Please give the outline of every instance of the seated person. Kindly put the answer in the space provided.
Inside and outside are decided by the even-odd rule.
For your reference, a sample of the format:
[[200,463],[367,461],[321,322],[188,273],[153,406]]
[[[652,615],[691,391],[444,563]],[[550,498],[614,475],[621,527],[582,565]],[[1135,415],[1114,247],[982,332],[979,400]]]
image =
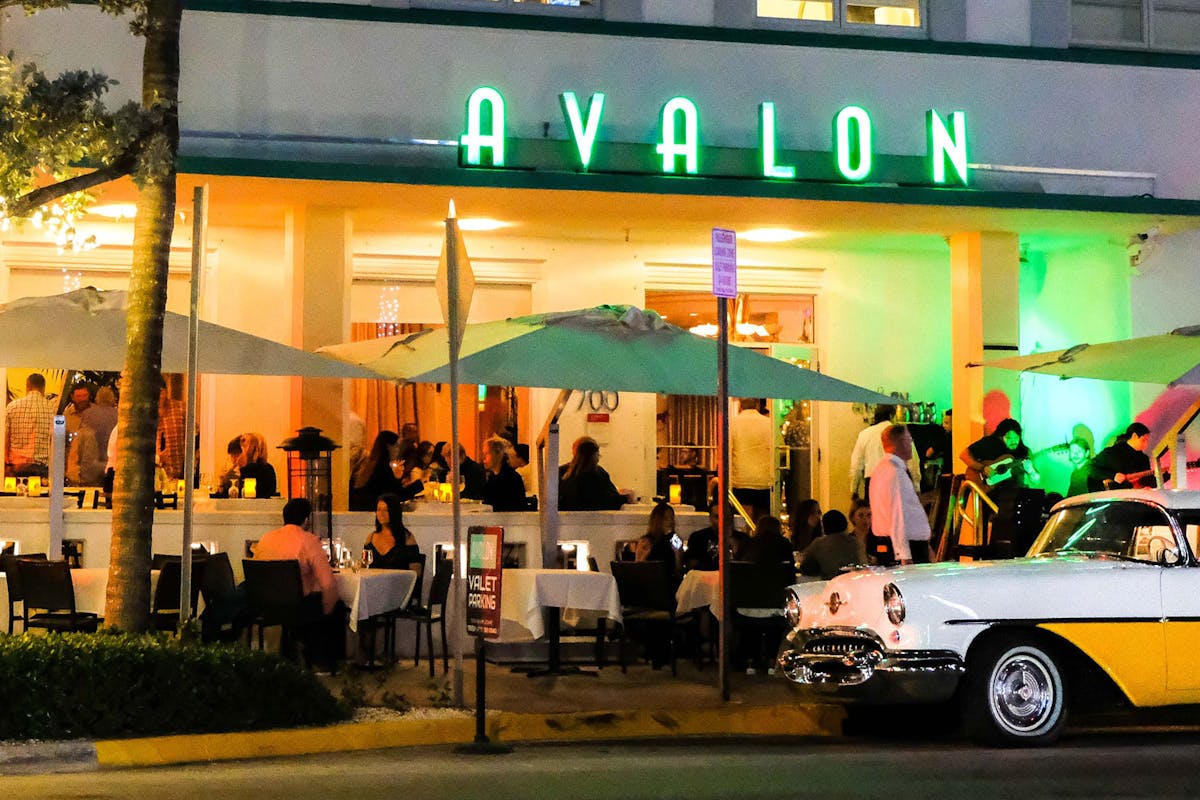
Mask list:
[[264,437],[257,433],[244,433],[240,438],[241,451],[238,461],[238,475],[243,484],[243,497],[245,490],[245,481],[250,478],[256,482],[255,498],[270,498],[277,494],[277,480],[274,468],[267,459],[267,449]]
[[615,486],[606,471],[599,464],[600,453],[598,443],[590,437],[584,436],[575,441],[572,448],[573,456],[570,463],[560,467],[559,510],[617,510],[626,502],[626,498]]
[[218,476],[214,493],[220,498],[228,498],[230,488],[238,477],[239,464],[242,452],[241,445],[241,436],[239,435],[230,440],[227,446],[227,462]]
[[782,532],[782,526],[779,519],[769,515],[758,518],[755,532],[741,547],[738,554],[738,560],[762,564],[785,562],[793,564],[793,551],[791,542]]
[[486,475],[482,501],[492,507],[493,511],[523,511],[527,509],[524,481],[509,463],[508,458],[509,441],[493,435],[484,442],[484,464]]
[[363,548],[372,554],[371,568],[380,569],[399,569],[421,571],[420,550],[414,535],[403,525],[403,503],[397,494],[388,493],[380,496],[377,501],[375,530],[367,538]]
[[685,570],[692,570],[713,571],[719,569],[719,509],[715,506],[709,510],[709,526],[695,531],[688,538],[684,555],[684,564]]
[[254,550],[254,560],[294,560],[299,563],[304,594],[304,611],[307,622],[302,632],[306,662],[319,664],[332,671],[345,654],[344,634],[346,619],[346,607],[340,600],[336,581],[328,558],[319,539],[308,530],[312,512],[311,502],[303,498],[294,498],[285,505],[283,511],[283,527],[267,532],[259,541]]
[[863,544],[849,528],[848,521],[844,514],[836,510],[831,510],[822,516],[822,526],[825,533],[806,547],[801,557],[799,569],[803,575],[819,577],[827,581],[839,574],[845,566],[862,565],[867,563],[865,550]]

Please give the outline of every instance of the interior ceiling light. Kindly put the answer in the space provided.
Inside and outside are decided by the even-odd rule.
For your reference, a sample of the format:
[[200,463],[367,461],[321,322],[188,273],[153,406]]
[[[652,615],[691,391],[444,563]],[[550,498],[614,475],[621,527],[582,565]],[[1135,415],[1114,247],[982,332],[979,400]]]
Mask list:
[[511,223],[489,218],[461,218],[458,222],[459,228],[464,231],[483,232],[494,231],[502,228],[509,227]]
[[785,228],[758,228],[739,233],[737,238],[756,243],[780,243],[792,241],[805,236],[803,232]]
[[88,209],[88,213],[112,219],[131,219],[135,217],[137,208],[135,204],[129,203],[118,203],[112,204],[98,205]]

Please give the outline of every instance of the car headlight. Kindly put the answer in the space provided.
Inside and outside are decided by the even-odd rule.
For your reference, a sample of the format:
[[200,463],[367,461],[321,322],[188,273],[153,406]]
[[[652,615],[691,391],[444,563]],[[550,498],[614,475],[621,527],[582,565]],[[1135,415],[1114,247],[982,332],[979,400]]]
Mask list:
[[787,622],[792,628],[798,628],[802,618],[802,612],[800,600],[790,588],[787,592],[784,609],[784,615]]
[[887,616],[891,623],[898,626],[904,622],[906,614],[906,610],[904,600],[898,587],[893,583],[887,583],[883,589],[883,598],[884,606]]

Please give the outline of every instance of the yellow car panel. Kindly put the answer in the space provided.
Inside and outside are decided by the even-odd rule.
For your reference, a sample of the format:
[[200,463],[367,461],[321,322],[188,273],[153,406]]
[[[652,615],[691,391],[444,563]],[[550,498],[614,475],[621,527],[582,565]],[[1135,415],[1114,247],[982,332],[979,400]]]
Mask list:
[[1106,672],[1135,706],[1154,706],[1181,702],[1176,695],[1168,695],[1166,685],[1166,667],[1163,624],[1158,620],[1146,621],[1098,621],[1045,623],[1039,626],[1054,633],[1075,645]]

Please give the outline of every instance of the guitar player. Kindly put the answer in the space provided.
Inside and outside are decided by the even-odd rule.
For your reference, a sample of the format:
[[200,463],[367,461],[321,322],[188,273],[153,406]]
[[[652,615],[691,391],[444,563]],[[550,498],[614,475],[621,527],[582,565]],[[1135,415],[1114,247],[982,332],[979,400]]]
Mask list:
[[1089,491],[1099,491],[1116,488],[1130,488],[1134,486],[1155,486],[1155,480],[1149,458],[1145,452],[1149,444],[1150,432],[1147,426],[1139,422],[1133,422],[1127,428],[1123,436],[1117,442],[1101,451],[1093,458],[1088,479]]
[[1021,488],[1040,482],[1040,477],[1033,465],[1028,448],[1021,440],[1022,428],[1016,420],[1009,418],[1000,422],[992,433],[969,445],[960,456],[967,466],[967,477],[984,487],[996,487]]

